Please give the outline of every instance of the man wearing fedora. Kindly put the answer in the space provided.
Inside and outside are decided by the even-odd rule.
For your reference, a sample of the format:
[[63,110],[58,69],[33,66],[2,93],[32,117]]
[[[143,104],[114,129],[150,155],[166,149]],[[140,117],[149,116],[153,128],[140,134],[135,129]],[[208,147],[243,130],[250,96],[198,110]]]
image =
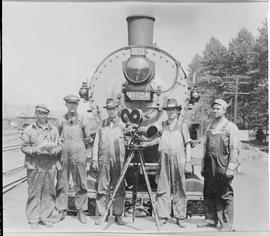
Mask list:
[[[96,203],[98,213],[101,217],[106,213],[107,209],[107,205],[109,201],[110,193],[111,188],[114,188],[120,176],[124,160],[125,152],[124,140],[123,131],[123,124],[118,116],[119,102],[112,98],[108,98],[104,107],[107,111],[109,117],[103,120],[101,126],[97,132],[94,142],[93,153],[93,161],[92,166],[95,170],[99,170]],[[121,217],[123,213],[124,209],[125,197],[125,190],[123,182],[117,191],[113,205],[113,214],[115,217],[115,222],[119,225],[124,225],[125,223]],[[101,224],[101,218],[100,218],[94,223],[98,225]]]
[[85,118],[77,113],[77,110],[80,98],[74,95],[69,95],[64,98],[65,104],[67,108],[67,113],[58,120],[58,128],[63,144],[62,152],[60,160],[61,166],[61,170],[58,170],[57,180],[57,184],[56,188],[57,192],[56,208],[59,213],[54,219],[54,224],[64,219],[67,213],[68,205],[68,190],[70,173],[71,173],[74,185],[75,195],[75,206],[78,213],[78,218],[81,223],[86,224],[87,220],[85,213],[88,207],[87,187],[86,164],[86,147],[87,149],[86,140],[90,140],[90,134],[87,133],[89,123],[88,125]]
[[22,135],[22,141],[21,149],[25,156],[25,166],[27,170],[28,196],[26,206],[26,213],[27,219],[32,228],[38,228],[38,224],[40,223],[47,227],[52,227],[51,215],[52,215],[55,205],[55,199],[56,195],[54,183],[56,172],[56,167],[57,157],[61,150],[61,144],[58,132],[56,128],[48,122],[47,118],[50,110],[46,105],[40,104],[35,106],[35,113],[37,120],[25,129]]
[[160,225],[166,224],[171,213],[171,193],[173,200],[172,208],[173,210],[173,214],[176,219],[176,224],[181,228],[185,227],[184,219],[186,218],[186,209],[187,207],[185,183],[185,169],[190,163],[190,141],[191,141],[187,125],[178,119],[179,113],[181,106],[178,106],[176,99],[172,98],[167,100],[167,106],[162,108],[167,111],[168,120],[162,123],[161,138],[159,144],[159,170],[157,176],[157,193],[156,197],[157,203],[157,213],[160,219]]
[[204,146],[204,155],[202,160],[201,173],[204,178],[204,198],[206,210],[205,215],[205,220],[196,226],[199,227],[216,227],[219,221],[220,225],[220,231],[232,231],[233,217],[233,190],[231,185],[238,162],[238,141],[237,137],[238,129],[236,125],[225,118],[225,113],[228,106],[224,100],[220,99],[216,99],[212,105],[214,118],[207,130]]

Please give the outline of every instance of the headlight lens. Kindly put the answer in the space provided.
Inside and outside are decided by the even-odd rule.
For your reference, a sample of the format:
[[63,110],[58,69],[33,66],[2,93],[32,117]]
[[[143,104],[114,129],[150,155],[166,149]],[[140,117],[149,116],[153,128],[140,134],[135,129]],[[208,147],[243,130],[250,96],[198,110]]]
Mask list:
[[142,57],[130,57],[126,63],[125,68],[125,75],[128,80],[133,83],[139,84],[144,82],[149,79],[152,72],[151,69],[150,62],[148,62],[146,58]]

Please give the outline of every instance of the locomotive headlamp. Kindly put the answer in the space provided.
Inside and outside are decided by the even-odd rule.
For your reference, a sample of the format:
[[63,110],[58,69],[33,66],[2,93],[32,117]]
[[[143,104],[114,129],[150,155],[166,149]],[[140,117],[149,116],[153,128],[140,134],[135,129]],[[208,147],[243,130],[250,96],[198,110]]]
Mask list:
[[200,98],[199,92],[197,90],[197,86],[194,86],[191,92],[190,101],[192,103],[198,102]]
[[132,56],[125,62],[124,63],[123,67],[125,76],[128,81],[135,84],[140,84],[144,83],[150,79],[152,77],[153,73],[153,65],[151,61],[143,56]]
[[87,85],[87,82],[83,82],[82,85],[82,86],[79,91],[79,93],[80,97],[87,101],[88,101],[89,97],[89,89]]

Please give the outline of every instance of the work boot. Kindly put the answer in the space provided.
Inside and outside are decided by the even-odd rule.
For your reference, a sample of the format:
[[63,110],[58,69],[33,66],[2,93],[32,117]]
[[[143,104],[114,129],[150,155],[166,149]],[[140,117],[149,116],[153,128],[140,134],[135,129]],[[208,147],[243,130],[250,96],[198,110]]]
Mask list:
[[65,211],[59,211],[58,215],[53,217],[52,220],[53,223],[57,223],[63,220],[66,216],[67,212]]
[[161,226],[167,223],[168,221],[168,219],[166,218],[161,218],[159,221],[159,225]]
[[178,219],[177,218],[176,224],[181,228],[186,228],[186,224],[185,224],[184,220]]
[[211,227],[216,227],[217,225],[217,223],[216,222],[212,223],[211,223],[208,221],[205,220],[203,221],[198,224],[197,225],[198,228]]
[[38,223],[31,223],[30,225],[31,229],[38,229],[39,227]]
[[53,223],[50,221],[40,221],[42,222],[40,223],[46,227],[53,227]]
[[[100,216],[99,218],[95,220],[95,225],[100,225],[101,224],[101,220],[103,216]],[[107,223],[109,219],[108,220],[109,216],[110,215],[108,215],[105,220]]]
[[79,220],[82,224],[86,224],[87,222],[87,218],[84,212],[80,211],[78,213],[78,218]]
[[101,225],[102,221],[101,223],[102,219],[102,216],[100,217],[99,218],[95,220],[95,225]]
[[232,232],[233,230],[232,231],[232,226],[229,224],[225,224],[222,226],[221,227],[219,230],[221,232]]
[[126,224],[123,220],[121,216],[115,216],[115,220],[116,224],[121,225],[125,225]]

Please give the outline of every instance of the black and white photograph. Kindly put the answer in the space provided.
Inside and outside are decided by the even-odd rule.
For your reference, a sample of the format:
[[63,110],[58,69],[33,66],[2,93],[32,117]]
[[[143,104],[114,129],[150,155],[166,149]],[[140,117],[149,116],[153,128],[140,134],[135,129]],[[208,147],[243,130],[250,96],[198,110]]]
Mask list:
[[3,235],[12,236],[35,235],[49,236],[58,235],[175,235],[201,236],[224,235],[266,236],[270,234],[269,211],[269,173],[268,26],[269,3],[265,0],[208,1],[196,0],[151,1],[31,0],[3,0],[2,5],[2,147],[2,221]]

